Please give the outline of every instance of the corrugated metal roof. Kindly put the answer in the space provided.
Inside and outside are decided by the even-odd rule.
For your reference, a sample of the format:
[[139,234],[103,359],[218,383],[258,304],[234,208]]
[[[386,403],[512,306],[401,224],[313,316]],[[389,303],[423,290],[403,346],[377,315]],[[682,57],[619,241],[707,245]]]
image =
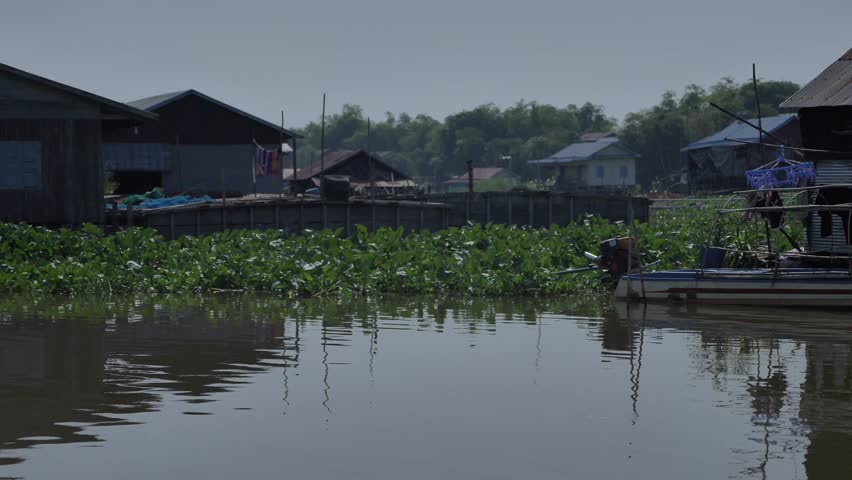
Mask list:
[[[618,141],[618,137],[606,137],[593,142],[580,142],[572,144],[547,158],[540,160],[533,160],[527,163],[542,165],[557,165],[593,159],[610,158],[638,158],[640,155],[630,150]],[[608,147],[614,147],[615,152],[611,153],[603,153]]]
[[852,106],[852,48],[847,53],[832,64],[804,87],[782,103],[779,107],[793,109],[826,106]]
[[189,94],[190,90],[183,90],[179,91],[157,95],[136,100],[127,102],[127,104],[140,109],[149,111]]
[[[760,137],[758,131],[744,122],[737,120],[723,129],[698,141],[692,143],[681,149],[681,151],[687,151],[711,147],[716,147],[739,146],[743,144],[725,139],[728,138],[743,141],[758,141]],[[783,114],[776,116],[763,118],[761,121],[763,129],[769,133],[773,133],[783,127],[796,118],[796,114]],[[758,125],[758,119],[748,119],[753,124]]]
[[153,112],[161,108],[166,105],[182,99],[188,96],[196,96],[214,104],[257,122],[291,137],[303,138],[302,136],[239,109],[223,102],[208,96],[194,89],[180,91],[162,94],[127,102],[127,105],[146,111]]
[[157,115],[132,106],[66,85],[10,66],[0,62],[0,71],[35,82],[53,88],[60,90],[96,103],[100,104],[110,110],[134,119],[156,119]]
[[[473,171],[473,180],[476,181],[487,180],[495,177],[505,170],[504,168],[498,167],[476,167],[472,169]],[[449,179],[445,183],[449,184],[456,183],[468,183],[468,173],[466,172]]]
[[[317,160],[297,170],[297,178],[301,180],[319,175],[329,170],[333,167],[339,164],[347,161],[359,155],[367,155],[366,150],[344,150],[342,151],[326,152],[322,160]],[[383,167],[394,172],[396,178],[405,179],[410,179],[410,176],[403,173],[387,164],[378,154],[372,153],[372,157],[376,165]],[[292,179],[292,170],[290,170],[290,174],[285,177],[285,181]]]

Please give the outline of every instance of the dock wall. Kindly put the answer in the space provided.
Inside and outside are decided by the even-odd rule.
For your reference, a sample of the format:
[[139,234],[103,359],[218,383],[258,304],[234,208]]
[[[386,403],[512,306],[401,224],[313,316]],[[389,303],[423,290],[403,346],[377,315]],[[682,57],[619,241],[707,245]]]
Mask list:
[[306,230],[341,229],[345,235],[351,234],[359,223],[372,231],[380,227],[403,228],[408,231],[437,230],[474,223],[485,224],[489,223],[521,226],[546,227],[553,224],[562,225],[580,220],[587,215],[595,215],[614,221],[634,218],[640,221],[648,221],[649,205],[647,199],[637,197],[574,195],[545,192],[508,192],[504,193],[445,194],[433,195],[417,200],[375,199],[351,199],[347,201],[324,201],[311,197],[296,198],[267,195],[220,200],[208,203],[158,209],[121,211],[116,215],[107,215],[112,227],[143,226],[155,229],[167,238],[175,238],[186,235],[204,235],[231,229],[281,229],[293,232]]

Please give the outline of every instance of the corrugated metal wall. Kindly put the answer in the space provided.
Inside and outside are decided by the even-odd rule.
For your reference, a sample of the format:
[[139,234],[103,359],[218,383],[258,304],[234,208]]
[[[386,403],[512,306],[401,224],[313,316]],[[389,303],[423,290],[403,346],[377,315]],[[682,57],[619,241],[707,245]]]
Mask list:
[[[808,251],[827,251],[846,254],[848,250],[842,221],[838,213],[832,214],[832,235],[827,237],[821,237],[822,224],[818,212],[810,212],[809,217],[808,238]],[[852,183],[852,159],[849,160],[820,160],[815,162],[816,170],[816,185]],[[815,198],[815,193],[811,193],[811,203]]]
[[106,170],[111,171],[170,171],[172,164],[172,160],[175,154],[175,146],[161,143],[103,143],[103,154]]
[[[107,171],[156,171],[163,172],[163,187],[168,194],[188,193],[203,194],[220,194],[223,190],[230,195],[239,194],[247,194],[255,192],[252,173],[256,146],[252,144],[226,145],[174,145],[158,143],[106,143],[103,148]],[[282,188],[282,178],[266,177],[258,178],[256,192],[261,193],[279,193]],[[277,145],[267,145],[268,149],[277,148]]]
[[[164,175],[164,188],[167,192],[176,193],[182,192],[219,193],[224,190],[230,194],[247,194],[255,192],[252,173],[255,145],[181,145],[177,149],[172,169]],[[282,179],[268,176],[257,179],[257,193],[279,193],[282,188]],[[266,148],[275,148],[275,146],[267,146]]]

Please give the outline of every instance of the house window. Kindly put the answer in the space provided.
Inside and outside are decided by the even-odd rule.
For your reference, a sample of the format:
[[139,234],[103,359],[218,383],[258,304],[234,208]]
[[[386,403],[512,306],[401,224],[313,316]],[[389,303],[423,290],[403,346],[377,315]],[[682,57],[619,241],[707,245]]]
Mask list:
[[603,178],[604,176],[604,166],[600,165],[596,167],[596,176],[599,178]]
[[0,190],[40,190],[42,185],[41,172],[42,155],[40,142],[32,141],[9,141],[0,143]]
[[623,179],[628,177],[628,168],[626,165],[622,165],[619,169],[619,177]]

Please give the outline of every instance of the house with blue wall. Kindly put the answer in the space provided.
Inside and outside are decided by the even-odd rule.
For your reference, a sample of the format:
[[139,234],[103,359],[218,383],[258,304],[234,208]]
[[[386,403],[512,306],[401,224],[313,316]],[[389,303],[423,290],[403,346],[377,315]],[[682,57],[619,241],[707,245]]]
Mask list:
[[583,136],[580,142],[574,143],[544,159],[530,161],[529,164],[537,168],[542,178],[556,178],[556,188],[560,190],[618,190],[636,186],[636,165],[640,155],[632,151],[620,142],[613,132],[604,134],[588,134]]

